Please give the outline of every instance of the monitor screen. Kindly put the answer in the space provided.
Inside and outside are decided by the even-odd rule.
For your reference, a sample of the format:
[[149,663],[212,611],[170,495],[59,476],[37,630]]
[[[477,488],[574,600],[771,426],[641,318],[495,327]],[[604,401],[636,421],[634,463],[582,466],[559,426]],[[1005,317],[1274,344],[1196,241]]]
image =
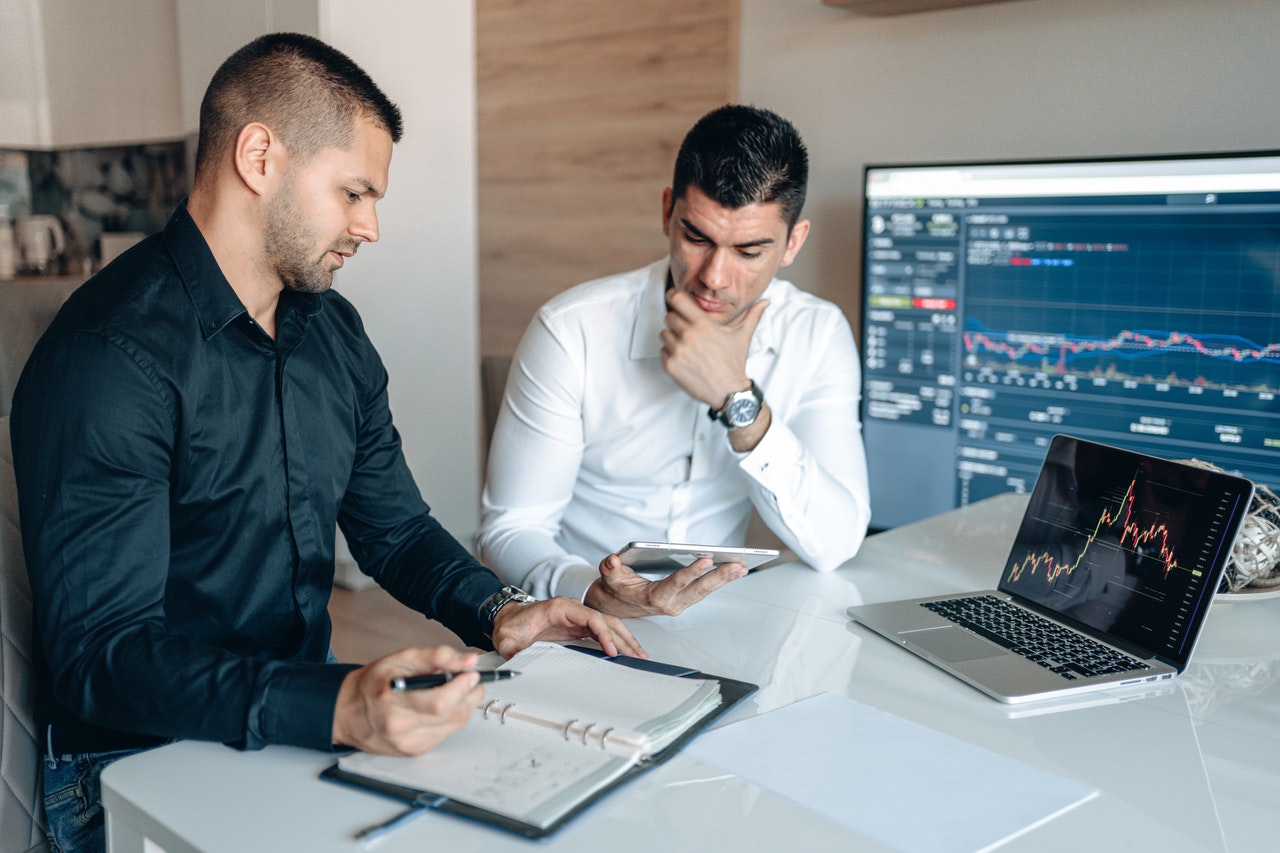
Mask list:
[[1280,204],[1280,151],[1224,155],[1046,162],[872,166],[865,169],[862,331],[862,414],[872,497],[872,528],[889,528],[1005,492],[1031,490],[1053,434],[1065,433],[1172,459],[1201,459],[1276,490],[1280,487]]

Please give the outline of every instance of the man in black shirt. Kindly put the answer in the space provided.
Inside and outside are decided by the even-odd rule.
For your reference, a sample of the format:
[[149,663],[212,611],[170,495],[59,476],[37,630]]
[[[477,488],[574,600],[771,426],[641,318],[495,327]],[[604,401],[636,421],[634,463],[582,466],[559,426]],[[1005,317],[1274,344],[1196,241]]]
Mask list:
[[101,848],[103,837],[97,778],[105,762],[175,738],[208,739],[252,749],[276,742],[326,750],[338,745],[391,754],[421,754],[466,723],[483,694],[473,674],[432,690],[392,693],[393,676],[471,668],[477,655],[448,648],[408,649],[361,667],[337,664],[331,653],[327,604],[333,582],[335,526],[340,526],[359,565],[402,602],[447,624],[471,645],[492,645],[507,658],[536,639],[595,638],[607,653],[644,654],[622,623],[565,598],[535,603],[482,567],[433,519],[408,470],[388,407],[386,372],[352,305],[330,289],[334,271],[379,234],[374,205],[386,190],[392,148],[402,132],[399,111],[349,58],[311,37],[279,33],[259,39],[234,54],[216,73],[203,100],[194,189],[163,230],[119,258],[74,294],[35,349],[15,394],[11,426],[25,551],[32,583],[39,650],[37,714],[46,736],[45,793],[51,837],[60,850]]

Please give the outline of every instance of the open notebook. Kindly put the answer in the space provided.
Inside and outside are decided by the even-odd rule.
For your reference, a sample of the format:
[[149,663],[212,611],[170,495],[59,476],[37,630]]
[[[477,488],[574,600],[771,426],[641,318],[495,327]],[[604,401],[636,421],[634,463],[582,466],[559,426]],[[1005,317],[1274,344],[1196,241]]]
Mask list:
[[1017,703],[1132,684],[1150,684],[1174,677],[1186,667],[1252,497],[1253,485],[1246,479],[1059,434],[1052,440],[996,590],[862,605],[848,608],[848,616],[1001,701]]
[[485,685],[485,701],[467,726],[421,757],[399,758],[357,752],[344,756],[322,775],[327,779],[359,785],[414,804],[481,820],[530,837],[548,835],[612,787],[674,754],[687,740],[738,701],[756,690],[755,685],[633,659],[602,659],[583,649],[540,642],[514,656],[503,668],[521,672],[518,677]]

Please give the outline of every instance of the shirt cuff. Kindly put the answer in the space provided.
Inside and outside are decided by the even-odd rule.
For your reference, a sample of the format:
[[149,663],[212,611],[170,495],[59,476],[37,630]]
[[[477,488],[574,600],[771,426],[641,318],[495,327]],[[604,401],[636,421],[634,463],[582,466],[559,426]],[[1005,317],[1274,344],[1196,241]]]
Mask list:
[[267,687],[260,695],[257,705],[252,710],[244,748],[258,749],[270,744],[283,744],[322,750],[332,750],[333,723],[338,693],[347,674],[358,667],[354,665],[328,664],[292,664],[283,666],[271,676]]
[[573,565],[565,568],[560,574],[554,586],[555,594],[570,597],[582,601],[592,583],[600,578],[600,573],[597,567],[586,565]]
[[[777,491],[777,485],[785,481],[785,466],[797,464],[803,456],[803,450],[794,434],[775,419],[769,429],[753,449],[744,453],[736,453],[740,469],[754,480],[770,491]],[[772,471],[777,471],[778,475],[774,477]]]

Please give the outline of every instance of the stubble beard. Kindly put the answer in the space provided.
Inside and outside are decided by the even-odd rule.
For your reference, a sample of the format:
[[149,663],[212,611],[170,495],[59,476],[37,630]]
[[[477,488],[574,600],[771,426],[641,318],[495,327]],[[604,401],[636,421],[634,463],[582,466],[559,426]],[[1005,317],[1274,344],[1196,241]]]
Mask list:
[[323,267],[324,254],[318,259],[311,256],[311,246],[315,245],[314,233],[305,225],[299,211],[292,182],[288,181],[269,206],[264,247],[267,261],[285,288],[307,293],[323,293],[332,287],[333,271]]

